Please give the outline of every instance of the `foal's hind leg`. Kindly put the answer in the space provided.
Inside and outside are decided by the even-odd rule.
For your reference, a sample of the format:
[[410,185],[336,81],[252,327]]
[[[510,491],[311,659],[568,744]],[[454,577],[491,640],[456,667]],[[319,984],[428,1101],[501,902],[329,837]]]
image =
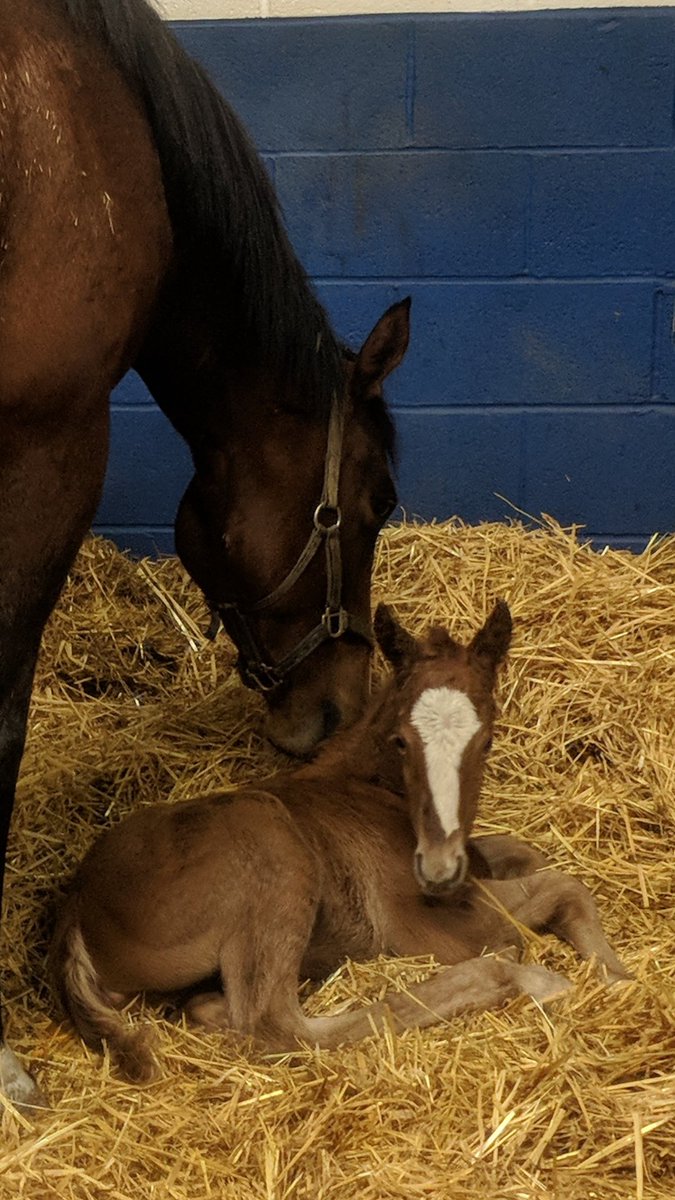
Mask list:
[[[5,404],[0,394],[0,893],[16,782],[25,739],[26,721],[36,657],[43,627],[56,600],[66,574],[94,513],[104,473],[107,448],[107,397],[100,397],[96,407],[80,414],[78,423],[68,418],[65,402],[58,408],[52,399],[48,417],[39,418],[28,408],[20,420],[12,404]],[[40,1102],[39,1092],[2,1039],[0,1012],[0,1091],[14,1103],[30,1105]]]
[[[605,969],[608,982],[629,978],[629,974],[610,946],[603,931],[595,902],[588,888],[579,881],[559,871],[547,870],[518,879],[486,881],[480,885],[485,891],[485,906],[494,908],[490,900],[491,895],[497,903],[497,907],[507,911],[521,924],[537,932],[549,931],[573,946],[584,959],[594,957]],[[476,918],[480,911],[480,901],[475,907]],[[503,922],[505,927],[508,923],[507,917]]]
[[294,1039],[327,1048],[350,1043],[392,1026],[399,1032],[409,1028],[427,1027],[466,1012],[495,1008],[519,994],[528,994],[542,1003],[548,1003],[563,994],[571,985],[561,976],[537,966],[526,966],[493,958],[484,957],[470,959],[442,969],[430,979],[414,985],[405,993],[390,993],[380,1002],[345,1012],[318,1017],[306,1017],[296,1000],[295,1012],[290,1013],[285,1032]]
[[222,903],[226,917],[220,955],[220,972],[224,992],[209,990],[193,995],[183,1007],[188,1019],[210,1029],[225,1028],[277,1044],[280,1032],[286,1030],[290,1013],[297,1009],[300,967],[310,941],[318,904],[317,867],[292,825],[286,812],[279,806],[278,810],[262,808],[257,824],[261,839],[256,860],[224,883],[223,895],[213,897],[214,913]]
[[231,1010],[225,993],[215,991],[197,992],[187,1000],[183,1006],[182,1010],[189,1023],[197,1025],[208,1031],[214,1031],[232,1028],[233,1024]]
[[298,995],[298,972],[314,920],[305,896],[304,917],[297,921],[298,904],[291,905],[296,919],[280,914],[277,920],[278,905],[263,911],[256,906],[256,928],[243,931],[223,952],[224,995],[211,992],[194,997],[187,1007],[188,1015],[211,1029],[228,1027],[258,1037],[277,1050],[292,1050],[300,1041],[326,1048],[348,1044],[392,1025],[396,1030],[428,1026],[464,1012],[495,1007],[518,994],[529,994],[544,1003],[554,999],[570,987],[563,977],[538,966],[525,966],[496,958],[475,958],[451,937],[444,939],[432,912],[416,902],[410,908],[407,920],[397,920],[401,912],[391,915],[405,942],[401,952],[419,953],[430,948],[443,960],[456,962],[430,979],[414,986],[406,993],[389,994],[382,1002],[341,1013],[309,1018],[302,1010]]

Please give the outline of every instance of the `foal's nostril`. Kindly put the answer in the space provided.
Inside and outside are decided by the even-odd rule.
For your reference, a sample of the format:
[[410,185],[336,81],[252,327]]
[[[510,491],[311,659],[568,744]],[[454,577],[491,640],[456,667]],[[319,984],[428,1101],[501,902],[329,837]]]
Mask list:
[[323,736],[328,737],[332,735],[340,725],[341,719],[341,714],[336,704],[330,700],[324,700],[321,705],[323,721]]
[[465,874],[467,861],[465,855],[459,855],[457,861],[456,869],[452,875],[448,877],[447,882],[451,884],[456,884],[462,882]]
[[461,884],[465,879],[468,862],[466,855],[462,853],[458,854],[454,861],[454,865],[446,860],[437,862],[435,867],[427,859],[426,863],[422,853],[417,851],[414,856],[414,872],[418,883],[428,894],[440,894]]

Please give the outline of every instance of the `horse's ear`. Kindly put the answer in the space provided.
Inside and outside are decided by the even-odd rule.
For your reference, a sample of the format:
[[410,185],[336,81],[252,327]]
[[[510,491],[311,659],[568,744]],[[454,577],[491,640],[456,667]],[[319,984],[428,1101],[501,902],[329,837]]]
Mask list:
[[499,599],[484,625],[475,636],[469,646],[470,653],[484,661],[494,670],[505,657],[510,645],[512,630],[512,621],[509,608],[505,601]]
[[411,298],[407,298],[391,306],[382,316],[366,339],[355,360],[355,372],[368,383],[380,383],[401,363],[408,346],[410,330],[409,318]]
[[416,640],[398,623],[387,605],[380,603],[377,608],[374,620],[374,629],[376,640],[385,657],[398,674],[408,669],[418,656],[418,649]]

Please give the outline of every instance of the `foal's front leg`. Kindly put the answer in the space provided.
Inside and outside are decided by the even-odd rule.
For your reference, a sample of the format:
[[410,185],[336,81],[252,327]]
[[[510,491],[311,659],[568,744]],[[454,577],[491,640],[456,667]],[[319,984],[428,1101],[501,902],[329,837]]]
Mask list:
[[519,877],[533,873],[549,865],[548,860],[544,854],[520,839],[510,835],[480,835],[470,838],[467,847],[471,873],[477,878],[507,879]]
[[[545,870],[516,879],[482,881],[476,886],[483,890],[482,902],[492,920],[496,909],[511,915],[521,924],[537,932],[549,931],[573,946],[585,960],[594,956],[605,969],[607,981],[611,983],[631,976],[613,951],[604,934],[595,902],[588,888],[579,881],[557,870]],[[476,915],[480,913],[481,900],[475,906]],[[508,916],[504,916],[504,926],[508,925]]]

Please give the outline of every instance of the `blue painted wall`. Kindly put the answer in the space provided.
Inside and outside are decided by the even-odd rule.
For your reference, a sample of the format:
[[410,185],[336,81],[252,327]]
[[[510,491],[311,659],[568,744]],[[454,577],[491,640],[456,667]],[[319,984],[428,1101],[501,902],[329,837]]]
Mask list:
[[[564,522],[581,522],[597,540],[639,547],[650,533],[675,529],[675,10],[622,10],[272,21],[178,23],[175,27],[186,48],[203,62],[248,126],[273,175],[292,239],[341,335],[357,346],[383,309],[397,297],[413,295],[413,336],[408,358],[388,387],[401,439],[400,498],[409,515],[498,520],[511,511],[496,492],[530,513],[549,512]],[[114,395],[111,464],[97,526],[136,550],[172,548],[171,523],[190,469],[185,449],[132,375]]]

